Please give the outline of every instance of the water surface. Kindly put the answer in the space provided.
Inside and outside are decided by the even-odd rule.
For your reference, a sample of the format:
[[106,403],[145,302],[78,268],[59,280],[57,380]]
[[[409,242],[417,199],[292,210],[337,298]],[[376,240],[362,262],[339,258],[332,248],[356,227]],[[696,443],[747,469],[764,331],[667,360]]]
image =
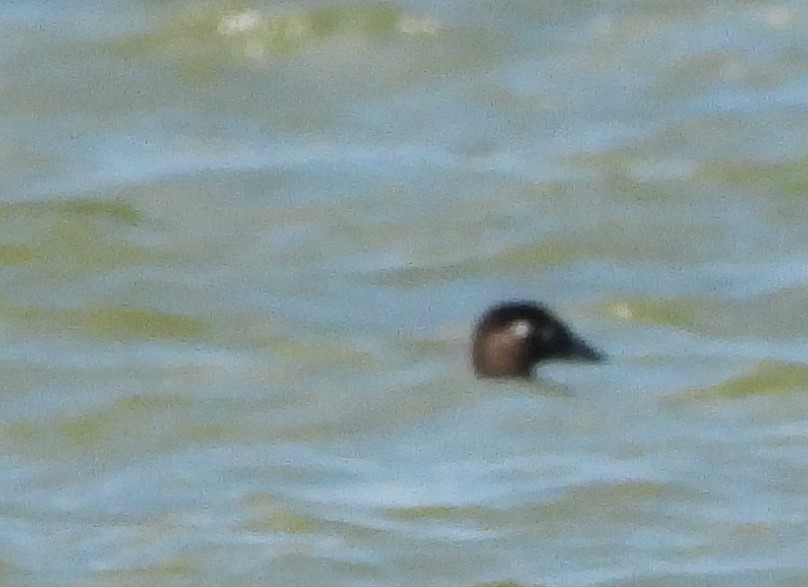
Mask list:
[[[3,170],[0,206],[0,575],[5,584],[112,585],[590,586],[805,585],[808,526],[808,364],[808,158],[808,12],[801,3],[728,2],[443,2],[103,2],[13,3],[0,8],[0,160]],[[492,302],[511,297],[544,300],[611,358],[604,366],[549,365],[530,383],[476,381],[467,366],[466,344],[474,318]]]

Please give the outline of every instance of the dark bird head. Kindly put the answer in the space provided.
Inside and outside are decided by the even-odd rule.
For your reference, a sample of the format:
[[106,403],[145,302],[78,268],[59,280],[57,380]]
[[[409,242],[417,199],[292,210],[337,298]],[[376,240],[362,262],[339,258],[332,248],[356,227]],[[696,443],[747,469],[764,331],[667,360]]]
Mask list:
[[603,355],[574,334],[570,329],[543,306],[528,302],[509,302],[492,307],[480,318],[473,335],[472,360],[476,376],[501,378],[508,377],[529,377],[535,364],[547,360],[570,360],[599,361],[603,359]]

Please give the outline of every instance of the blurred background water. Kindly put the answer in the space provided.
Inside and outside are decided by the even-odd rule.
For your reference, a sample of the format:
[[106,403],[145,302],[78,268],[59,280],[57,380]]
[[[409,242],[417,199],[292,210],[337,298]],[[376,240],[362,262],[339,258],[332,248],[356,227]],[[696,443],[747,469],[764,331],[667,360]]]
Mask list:
[[[808,4],[796,1],[536,1],[152,1],[43,0],[0,4],[0,582],[5,585],[651,586],[808,585],[808,148]],[[466,344],[474,319],[489,303],[512,297],[545,300],[611,358],[604,366],[551,365],[531,383],[476,381],[467,367]]]

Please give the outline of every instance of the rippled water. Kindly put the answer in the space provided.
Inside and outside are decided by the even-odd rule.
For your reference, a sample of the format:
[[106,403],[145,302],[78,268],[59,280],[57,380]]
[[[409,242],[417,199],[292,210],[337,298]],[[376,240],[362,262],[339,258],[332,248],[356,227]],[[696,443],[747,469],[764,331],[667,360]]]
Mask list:
[[[462,587],[736,585],[802,586],[808,583],[808,205],[808,8],[801,2],[445,2],[111,2],[43,1],[0,6],[0,165],[0,583],[11,585],[454,585]],[[510,297],[544,300],[611,358],[604,366],[550,365],[531,383],[476,381],[468,370],[465,345],[474,319],[489,303]]]

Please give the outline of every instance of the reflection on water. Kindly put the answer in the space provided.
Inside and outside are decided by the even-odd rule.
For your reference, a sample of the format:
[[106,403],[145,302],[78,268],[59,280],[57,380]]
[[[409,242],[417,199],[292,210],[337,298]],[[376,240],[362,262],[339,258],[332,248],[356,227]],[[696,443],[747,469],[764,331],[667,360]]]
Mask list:
[[[0,574],[8,584],[143,585],[163,584],[527,585],[804,585],[805,462],[808,215],[801,201],[807,185],[804,59],[808,14],[800,7],[749,2],[600,5],[569,3],[408,2],[158,3],[143,1],[122,6],[72,2],[70,11],[15,4],[0,8],[3,59],[0,214],[0,375],[2,380]],[[465,351],[472,321],[490,302],[510,297],[545,300],[612,358],[604,366],[548,365],[534,383],[475,381]]]

